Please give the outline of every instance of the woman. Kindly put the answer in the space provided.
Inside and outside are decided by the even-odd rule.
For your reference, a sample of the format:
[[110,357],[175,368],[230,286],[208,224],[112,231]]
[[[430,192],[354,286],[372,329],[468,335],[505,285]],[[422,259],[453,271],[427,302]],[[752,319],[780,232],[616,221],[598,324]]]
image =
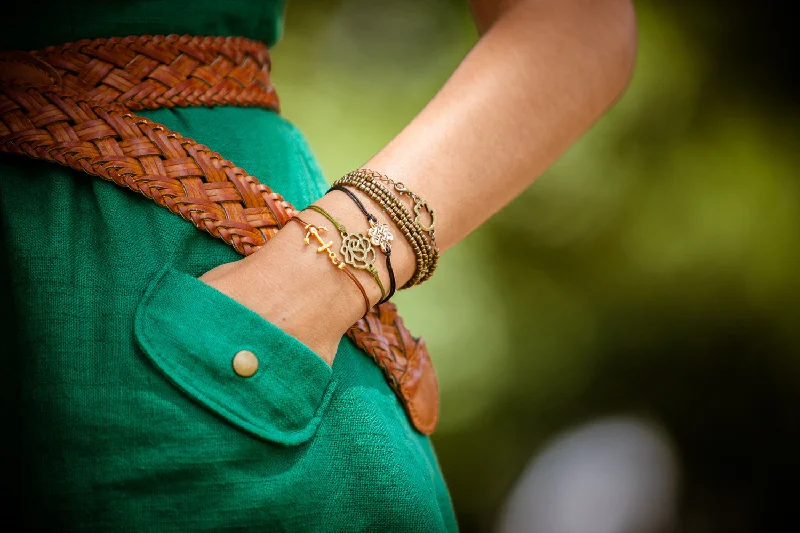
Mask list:
[[[409,407],[409,399],[394,393],[379,369],[344,332],[391,290],[385,251],[373,249],[373,274],[348,262],[341,272],[340,241],[331,225],[360,231],[383,224],[392,235],[390,263],[398,289],[434,273],[430,255],[451,247],[522,191],[619,96],[630,76],[635,52],[635,22],[629,0],[472,0],[471,7],[481,38],[439,93],[396,138],[364,165],[384,189],[407,203],[398,215],[419,216],[409,237],[393,218],[391,207],[353,180],[330,192],[303,139],[291,124],[270,110],[235,106],[163,108],[126,116],[154,138],[195,139],[244,168],[298,207],[313,204],[246,259],[145,198],[74,170],[7,154],[0,160],[3,262],[2,287],[10,302],[6,316],[10,348],[4,373],[8,424],[18,446],[4,465],[12,510],[28,528],[57,531],[456,531],[449,497],[427,435],[432,416]],[[150,0],[139,2],[16,4],[6,16],[0,43],[2,50],[32,50],[77,40],[132,35],[236,35],[275,44],[282,21],[282,1],[196,2]],[[2,108],[8,129],[24,137],[23,119],[34,132],[51,113],[67,113],[57,103],[36,114]],[[62,135],[83,141],[94,122]],[[104,159],[106,171],[123,180],[120,169]],[[97,147],[113,137],[100,132],[92,137]],[[120,87],[134,66],[123,66]]]

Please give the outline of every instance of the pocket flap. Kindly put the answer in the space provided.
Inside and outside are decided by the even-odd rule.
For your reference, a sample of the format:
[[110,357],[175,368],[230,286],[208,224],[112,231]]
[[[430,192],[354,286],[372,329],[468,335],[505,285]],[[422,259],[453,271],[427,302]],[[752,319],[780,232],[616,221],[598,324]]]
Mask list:
[[[287,445],[301,444],[312,437],[331,398],[335,385],[329,365],[301,342],[247,308],[193,276],[168,267],[159,273],[151,283],[137,309],[134,329],[139,346],[160,371],[182,391],[232,424],[258,437]],[[253,352],[255,360],[247,354],[250,363],[257,362],[257,370],[249,377],[241,377],[234,369],[233,358],[242,351]]]

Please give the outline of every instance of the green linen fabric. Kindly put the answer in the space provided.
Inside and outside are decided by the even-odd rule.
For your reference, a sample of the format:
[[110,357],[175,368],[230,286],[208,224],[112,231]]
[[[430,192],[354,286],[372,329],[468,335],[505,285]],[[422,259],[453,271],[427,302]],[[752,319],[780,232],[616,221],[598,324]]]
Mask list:
[[[19,519],[23,531],[123,531],[440,532],[457,530],[450,499],[429,439],[415,431],[376,365],[349,340],[343,337],[332,369],[296,339],[196,278],[213,267],[240,258],[232,249],[147,199],[108,182],[49,163],[0,154],[0,290],[3,331],[0,392],[6,450],[0,460],[6,520]],[[273,187],[300,208],[325,193],[325,181],[303,137],[286,119],[265,110],[233,108],[188,108],[145,112],[146,116],[215,149]],[[179,24],[183,33],[201,33],[209,28],[200,15],[217,16],[222,5],[229,13],[215,33],[260,38],[276,34],[283,8],[280,2],[262,2],[243,14],[247,2],[194,1]],[[178,14],[166,2],[98,2],[119,33],[170,32],[162,25],[147,29],[156,7]],[[238,350],[251,350],[259,359],[258,372],[248,379],[234,374],[231,361]],[[69,32],[91,38],[104,20],[75,21]],[[76,14],[97,7],[87,0],[70,3]],[[260,25],[242,23],[260,13]],[[31,42],[31,47],[55,43]]]
[[30,50],[85,39],[120,37],[131,35],[159,35],[180,34],[216,36],[237,35],[263,41],[271,46],[278,41],[282,27],[283,0],[41,0],[37,1],[3,0],[2,29],[0,33],[0,50]]

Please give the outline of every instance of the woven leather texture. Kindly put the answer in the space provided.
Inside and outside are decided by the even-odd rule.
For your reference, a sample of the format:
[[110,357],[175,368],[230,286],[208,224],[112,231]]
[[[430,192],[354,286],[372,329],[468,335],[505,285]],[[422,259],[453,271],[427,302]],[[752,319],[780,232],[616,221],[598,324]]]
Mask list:
[[278,99],[269,77],[271,65],[269,52],[262,43],[239,37],[201,37],[173,36],[132,36],[121,38],[86,40],[50,47],[31,53],[34,57],[52,66],[59,73],[65,94],[78,95],[94,102],[119,103],[133,110],[180,106],[211,106],[220,105],[255,106],[277,110]]
[[[145,36],[78,42],[31,53],[28,60],[16,54],[0,59],[0,151],[58,163],[112,182],[147,197],[246,255],[254,253],[297,212],[284,198],[215,151],[130,111],[134,109],[197,105],[255,105],[277,110],[277,98],[269,78],[269,55],[265,45],[241,38],[165,37]],[[348,330],[347,335],[380,366],[418,432],[432,434],[438,422],[438,385],[424,341],[410,335],[392,302],[376,306]]]

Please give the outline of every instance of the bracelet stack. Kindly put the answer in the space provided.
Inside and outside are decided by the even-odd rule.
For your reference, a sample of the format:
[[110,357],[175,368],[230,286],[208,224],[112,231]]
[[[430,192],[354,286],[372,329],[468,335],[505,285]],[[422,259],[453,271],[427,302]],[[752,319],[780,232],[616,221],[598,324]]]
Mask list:
[[[312,236],[319,244],[317,253],[326,253],[334,266],[347,274],[356,285],[363,296],[368,310],[369,300],[363,286],[347,267],[366,271],[373,277],[381,293],[379,304],[388,301],[396,291],[396,282],[391,263],[392,244],[394,237],[388,224],[380,222],[364,205],[351,188],[359,191],[375,203],[388,217],[400,231],[414,252],[416,264],[413,276],[401,289],[409,288],[430,279],[437,265],[439,253],[435,237],[435,214],[425,201],[402,184],[370,169],[358,169],[343,176],[335,182],[328,192],[339,191],[347,195],[365,216],[369,225],[367,232],[351,233],[326,210],[318,205],[311,205],[307,209],[318,213],[327,219],[338,231],[342,240],[339,249],[342,259],[338,258],[333,248],[333,242],[325,242],[320,235],[328,230],[323,226],[313,226],[296,217],[292,218],[306,230],[305,241],[308,245]],[[387,292],[374,264],[378,249],[384,254],[389,278],[389,291]],[[408,209],[400,198],[411,199],[412,208]]]
[[[416,258],[416,268],[413,276],[401,289],[406,289],[428,280],[437,266],[439,254],[435,239],[435,216],[433,210],[429,209],[426,202],[410,191],[401,183],[395,182],[389,178],[369,169],[358,169],[337,180],[333,185],[350,186],[359,190],[379,205],[401,231],[412,248]],[[390,189],[384,186],[381,182],[391,184],[393,190],[404,196],[408,196],[414,202],[413,215]],[[423,208],[431,219],[426,227],[421,220]]]

